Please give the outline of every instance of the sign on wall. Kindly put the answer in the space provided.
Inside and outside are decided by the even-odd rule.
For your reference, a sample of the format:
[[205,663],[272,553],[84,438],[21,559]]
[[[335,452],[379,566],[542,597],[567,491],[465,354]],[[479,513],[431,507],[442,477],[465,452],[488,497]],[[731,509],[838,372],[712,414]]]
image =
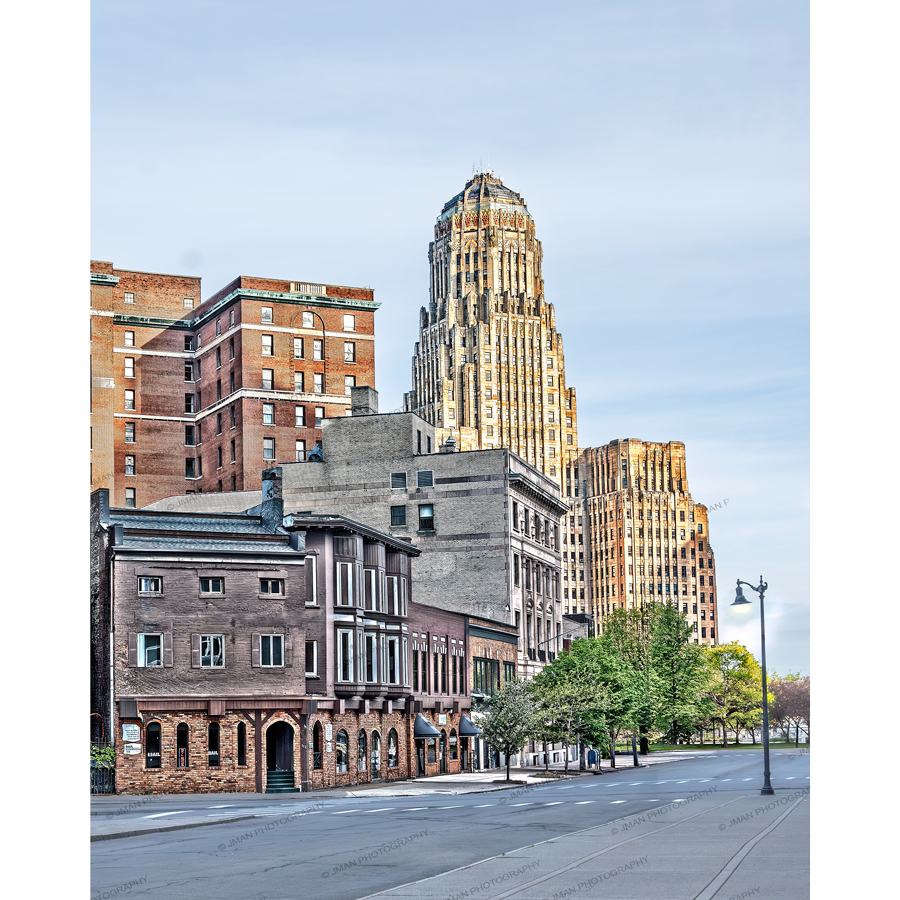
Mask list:
[[447,723],[447,715],[445,714],[438,714],[438,724],[441,725],[446,725]]
[[124,746],[124,753],[127,755],[140,755],[143,746],[139,743],[126,743]]
[[332,741],[332,724],[325,724],[324,729],[325,727],[325,735],[326,741]]
[[141,727],[137,724],[122,724],[122,740],[128,742],[139,742],[141,739]]
[[331,742],[327,742],[326,745],[326,752],[331,753],[332,751],[332,746]]

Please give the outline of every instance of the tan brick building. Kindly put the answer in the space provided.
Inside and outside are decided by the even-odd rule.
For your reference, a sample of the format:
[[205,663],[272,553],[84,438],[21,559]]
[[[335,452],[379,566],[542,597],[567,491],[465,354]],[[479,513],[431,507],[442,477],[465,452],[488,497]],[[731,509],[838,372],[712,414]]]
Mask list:
[[349,412],[352,385],[374,385],[374,313],[378,306],[370,289],[241,276],[202,302],[199,278],[118,270],[110,262],[91,261],[91,489],[108,488],[113,505],[142,507],[162,497],[190,493],[260,489],[260,472],[268,466],[301,458],[321,439],[321,419]]
[[675,604],[693,626],[695,641],[712,646],[717,643],[717,593],[715,583],[715,559],[710,543],[707,507],[692,500],[687,480],[685,445],[678,441],[663,443],[624,439],[596,448],[584,449],[572,464],[581,482],[580,500],[573,512],[585,539],[576,552],[584,552],[589,610],[598,622],[616,608],[635,609],[650,601],[667,601]]

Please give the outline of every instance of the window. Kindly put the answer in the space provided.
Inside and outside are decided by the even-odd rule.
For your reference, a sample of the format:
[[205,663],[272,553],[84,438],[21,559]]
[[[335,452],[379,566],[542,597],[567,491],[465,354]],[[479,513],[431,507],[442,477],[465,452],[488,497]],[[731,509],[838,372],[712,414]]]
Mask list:
[[235,356],[235,344],[234,337],[229,339],[229,348],[230,360],[234,360]]
[[[217,449],[217,468],[221,470],[223,463],[223,453],[222,448],[220,445]],[[222,489],[222,484],[219,480],[219,491],[223,490]]]
[[314,361],[320,361],[324,360],[324,345],[322,339],[315,339],[313,342],[313,357]]
[[306,570],[306,581],[307,593],[306,606],[317,606],[317,569],[315,556],[309,556],[305,562]]
[[208,733],[208,766],[215,767],[219,766],[219,759],[220,727],[218,723],[214,722],[209,724]]
[[306,427],[306,423],[305,406],[295,406],[295,427]]
[[310,312],[302,312],[302,327],[307,328],[314,328],[314,313]]
[[324,373],[314,373],[314,393],[325,393],[324,380]]
[[160,667],[163,665],[162,654],[162,634],[139,634],[137,645],[137,663],[138,667]]
[[217,668],[224,667],[224,640],[222,635],[200,635],[200,666],[203,668]]
[[314,408],[315,412],[315,428],[321,428],[323,420],[325,416],[325,411],[324,407],[318,407],[318,406]]
[[306,676],[317,676],[317,641],[305,641],[305,672]]
[[236,443],[234,439],[230,443],[230,452],[231,456],[230,460],[232,463],[236,462]]
[[275,425],[274,408],[274,404],[268,403],[262,403],[262,420],[264,425]]
[[379,637],[375,634],[366,633],[364,636],[365,679],[369,683],[378,681],[377,661],[378,651],[377,645]]
[[274,390],[274,370],[264,368],[262,371],[262,388],[265,390]]
[[183,298],[183,309],[192,309],[194,306],[194,300],[191,298]]
[[335,744],[336,759],[335,764],[337,773],[348,773],[349,745],[347,732],[342,729],[338,731]]
[[429,504],[419,505],[419,530],[434,530],[434,512],[433,505]]
[[489,696],[500,690],[500,666],[499,661],[483,658],[473,658],[473,665],[474,682],[473,689]]
[[267,460],[275,460],[275,438],[263,438],[263,458]]
[[230,406],[230,416],[231,420],[230,423],[230,427],[232,428],[236,427],[236,406]]
[[386,674],[386,679],[389,684],[400,684],[401,679],[400,670],[400,638],[388,636],[386,640],[386,648],[387,652],[386,665],[387,669]]
[[407,484],[407,476],[405,472],[400,472],[398,473],[391,473],[391,489],[406,490]]
[[323,729],[320,722],[316,722],[313,728],[313,769],[322,769],[323,765],[322,761]]
[[187,723],[181,723],[177,726],[176,733],[176,741],[177,767],[182,768],[187,768],[189,764],[189,729]]
[[230,393],[234,393],[235,389],[235,373],[231,371],[230,376],[230,380],[229,389]]
[[515,662],[503,662],[503,678],[504,684],[515,680]]
[[161,725],[157,722],[152,722],[147,726],[146,733],[146,764],[147,768],[161,768]]
[[135,488],[125,488],[125,506],[128,508],[132,508],[136,507],[136,492]]
[[135,411],[135,390],[125,390],[124,395],[124,406],[125,410]]
[[353,632],[346,630],[338,630],[338,681],[348,682],[353,680]]
[[162,594],[162,577],[144,576],[138,577],[138,590],[142,593],[151,593]]
[[125,455],[125,475],[135,476],[135,456],[131,455]]
[[200,587],[201,593],[224,594],[224,578],[218,577],[204,577],[200,579]]
[[128,304],[134,304],[134,292],[124,292],[124,302]]
[[184,411],[187,413],[194,413],[195,399],[194,395],[185,393],[184,398]]
[[261,354],[264,356],[274,356],[273,343],[273,336],[264,334],[262,338]]
[[273,307],[262,306],[261,309],[261,323],[273,323]]
[[222,412],[218,412],[216,419],[216,434],[218,435],[222,433]]
[[399,766],[399,747],[398,736],[396,730],[392,728],[389,732],[387,746],[387,752],[388,768],[395,768]]
[[433,488],[434,484],[433,471],[427,470],[417,471],[417,488]]
[[353,563],[347,562],[337,562],[338,586],[338,596],[337,600],[338,604],[346,606],[353,605],[354,594],[353,589]]
[[185,478],[192,479],[197,477],[196,458],[185,458]]
[[124,331],[124,347],[135,347],[135,333],[132,331]]
[[221,335],[221,321],[220,319],[216,321],[216,336]]
[[135,443],[135,423],[129,422],[125,422],[125,443]]
[[304,462],[306,459],[306,444],[305,440],[295,440],[295,458],[297,462]]
[[260,635],[260,665],[264,667],[280,667],[284,665],[284,655],[283,651],[284,643],[284,635]]
[[391,526],[406,526],[406,506],[391,506],[391,520],[390,522]]
[[356,384],[356,376],[344,376],[345,388],[345,394],[349,396],[352,394],[352,389]]
[[343,314],[343,331],[355,331],[355,316],[351,314]]
[[259,589],[261,594],[267,594],[283,596],[284,594],[284,581],[281,579],[266,579],[260,579],[260,587]]
[[193,351],[193,341],[192,337],[186,336],[184,339],[184,351]]

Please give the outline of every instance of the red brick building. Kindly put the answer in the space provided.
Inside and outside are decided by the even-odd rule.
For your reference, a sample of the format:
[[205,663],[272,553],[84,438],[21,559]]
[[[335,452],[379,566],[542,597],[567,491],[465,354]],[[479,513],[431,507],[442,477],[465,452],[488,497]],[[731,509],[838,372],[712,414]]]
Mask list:
[[303,458],[321,437],[321,419],[349,412],[351,386],[375,384],[374,314],[379,305],[369,289],[241,276],[201,303],[200,278],[118,270],[109,262],[91,261],[91,489],[108,488],[112,506],[141,507],[161,498],[182,493],[260,489],[263,468]]

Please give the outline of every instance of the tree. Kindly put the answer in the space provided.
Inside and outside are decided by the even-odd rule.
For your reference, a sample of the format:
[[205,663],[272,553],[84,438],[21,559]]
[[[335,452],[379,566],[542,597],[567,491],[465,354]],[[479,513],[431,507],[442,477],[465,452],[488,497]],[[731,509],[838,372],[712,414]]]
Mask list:
[[708,692],[711,680],[710,659],[707,648],[691,641],[692,627],[673,604],[656,604],[654,612],[650,651],[653,674],[652,680],[654,725],[665,734],[665,740],[675,744],[695,733],[712,711],[713,704]]
[[710,719],[723,727],[723,745],[727,745],[727,728],[733,728],[738,734],[741,729],[758,723],[762,715],[762,674],[760,665],[747,648],[735,641],[709,649],[713,677],[709,698],[714,706]]
[[770,717],[782,730],[785,737],[789,740],[791,728],[795,729],[795,743],[799,743],[799,732],[801,723],[805,722],[809,732],[810,694],[810,676],[802,676],[798,673],[789,673],[784,677],[773,674],[770,680],[770,691],[773,698],[770,707]]
[[513,681],[507,681],[501,691],[494,694],[487,709],[481,716],[478,723],[483,732],[484,740],[506,755],[506,780],[510,781],[510,758],[512,754],[517,753],[536,732],[538,724],[536,716],[537,708],[528,684],[520,678]]

